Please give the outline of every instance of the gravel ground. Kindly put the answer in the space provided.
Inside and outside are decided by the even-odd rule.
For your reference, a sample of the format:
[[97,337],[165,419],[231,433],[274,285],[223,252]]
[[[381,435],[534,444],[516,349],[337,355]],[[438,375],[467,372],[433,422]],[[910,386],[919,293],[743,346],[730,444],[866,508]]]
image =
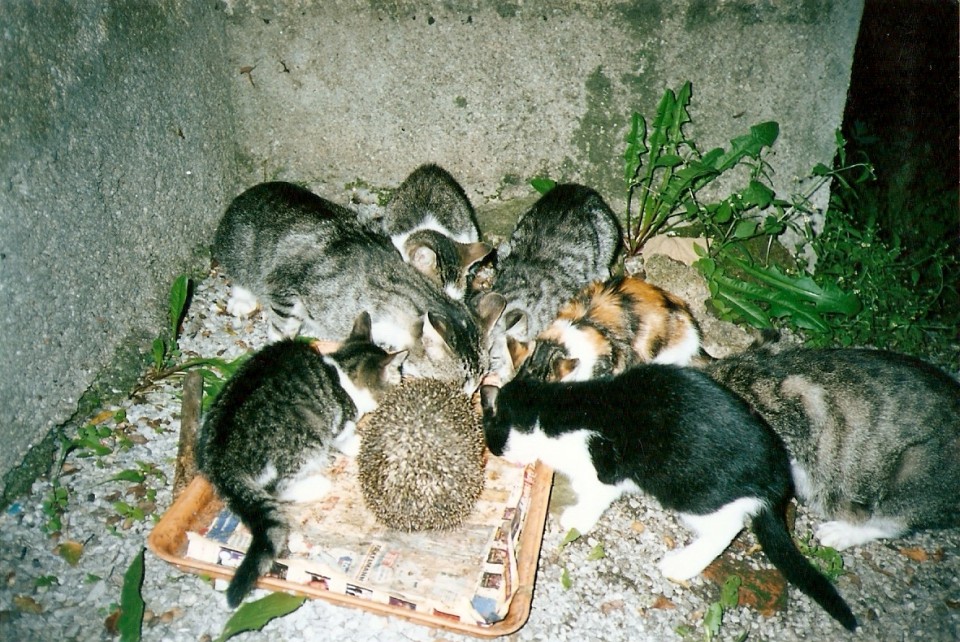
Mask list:
[[[43,479],[0,516],[0,556],[5,580],[0,595],[0,640],[110,640],[108,617],[118,603],[125,571],[144,545],[153,522],[169,507],[180,421],[180,380],[171,378],[138,393],[100,417],[108,453],[92,457],[66,456],[60,482],[68,493],[59,537],[48,536],[42,526],[49,520],[42,507],[52,496],[51,482]],[[718,585],[700,576],[683,586],[663,580],[655,564],[674,542],[685,542],[686,532],[654,503],[636,495],[617,501],[590,535],[564,546],[555,510],[568,493],[558,477],[544,535],[537,580],[529,621],[507,640],[595,641],[705,640],[704,613],[720,596]],[[917,534],[897,541],[871,544],[842,554],[846,572],[836,583],[862,624],[858,640],[960,640],[960,529]],[[231,613],[220,592],[198,576],[184,573],[147,552],[142,594],[147,608],[142,635],[145,640],[209,640],[218,637]],[[259,632],[242,634],[234,639],[279,640],[329,639],[394,641],[465,640],[470,638],[311,599],[289,616],[273,620]],[[240,323],[224,313],[227,291],[224,279],[214,274],[197,285],[179,345],[187,356],[234,356],[263,344],[265,337],[260,318]],[[848,635],[800,591],[789,589],[786,606],[767,616],[746,605],[726,610],[717,640],[841,640]],[[745,532],[720,559],[745,569],[770,569],[763,553],[753,551],[753,536]],[[812,522],[801,506],[795,526],[800,538],[811,532]],[[70,550],[69,541],[83,547],[77,565],[71,565],[57,551]],[[144,482],[111,480],[122,471],[147,472]],[[143,511],[143,519],[116,502],[124,502]],[[113,415],[121,409],[126,417],[120,421]]]

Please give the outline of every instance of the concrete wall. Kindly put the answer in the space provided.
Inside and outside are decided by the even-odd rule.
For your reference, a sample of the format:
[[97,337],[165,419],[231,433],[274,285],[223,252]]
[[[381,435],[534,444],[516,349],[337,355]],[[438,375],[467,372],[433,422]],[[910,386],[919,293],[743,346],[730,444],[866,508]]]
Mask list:
[[614,202],[623,198],[622,165],[623,137],[634,109],[651,119],[664,90],[692,80],[694,90],[689,131],[705,151],[747,132],[752,124],[774,119],[782,125],[774,156],[778,193],[789,194],[817,162],[832,162],[835,129],[840,126],[862,6],[862,0],[610,1],[469,2],[259,2],[236,0],[229,9],[228,46],[247,182],[273,178],[303,181],[331,198],[342,198],[343,187],[359,180],[377,187],[394,187],[419,163],[432,160],[450,169],[479,206],[487,200],[532,194],[526,180],[537,174],[589,183]]
[[177,274],[207,265],[198,252],[235,187],[232,111],[228,97],[223,15],[209,2],[39,2],[11,0],[0,4],[0,373],[0,475],[20,462],[29,448],[78,411],[78,401],[103,375],[119,370],[128,387],[131,370],[144,370],[138,355],[166,325],[167,292]]
[[300,2],[62,2],[56,5],[15,0],[0,3],[0,235],[0,370],[0,474],[15,466],[30,445],[75,414],[79,398],[125,354],[144,348],[165,325],[167,287],[178,272],[203,265],[200,254],[226,202],[246,184],[277,178],[303,182],[343,203],[353,187],[394,188],[419,162],[438,161],[457,176],[482,212],[502,201],[533,194],[525,181],[537,174],[593,184],[615,205],[622,200],[622,142],[631,110],[652,116],[663,90],[693,81],[692,134],[704,150],[744,133],[756,122],[778,120],[782,129],[773,160],[779,192],[789,193],[816,162],[831,162],[834,130],[840,125],[863,0],[698,0],[471,2],[352,1]]

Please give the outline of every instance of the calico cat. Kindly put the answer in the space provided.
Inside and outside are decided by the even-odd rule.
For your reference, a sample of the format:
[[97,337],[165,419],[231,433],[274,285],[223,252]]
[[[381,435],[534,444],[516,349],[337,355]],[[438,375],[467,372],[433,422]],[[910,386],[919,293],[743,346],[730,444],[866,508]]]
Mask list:
[[508,346],[518,377],[531,377],[547,381],[580,381],[617,374],[638,363],[669,363],[684,365],[710,357],[701,349],[701,335],[699,326],[686,303],[676,296],[637,277],[617,276],[603,282],[597,281],[584,288],[571,300],[562,307],[556,319],[531,342],[519,342],[508,336]]
[[792,459],[794,481],[799,497],[827,520],[815,532],[821,544],[841,549],[883,538],[894,538],[918,529],[960,526],[960,382],[919,359],[889,351],[866,349],[808,349],[786,346],[782,342],[760,345],[708,365],[706,372],[749,402],[785,442]]
[[681,520],[697,537],[685,548],[669,552],[659,563],[664,576],[680,581],[696,576],[729,545],[748,517],[758,540],[773,564],[792,582],[850,631],[857,627],[856,619],[830,582],[807,561],[793,544],[784,516],[792,491],[788,457],[782,441],[744,402],[698,370],[670,365],[648,364],[636,366],[615,377],[581,382],[545,382],[517,377],[500,389],[486,385],[480,387],[486,445],[493,454],[517,463],[529,464],[538,459],[569,478],[578,501],[560,516],[561,527],[587,533],[610,504],[625,492],[644,492],[656,498],[664,508],[679,512]]
[[399,381],[399,365],[404,353],[388,353],[370,342],[370,317],[365,313],[359,316],[351,333],[339,350],[325,357],[304,340],[288,339],[266,346],[245,362],[225,385],[205,417],[197,442],[197,466],[252,534],[251,543],[227,590],[228,605],[236,608],[261,575],[267,572],[286,544],[290,528],[284,516],[284,503],[313,501],[325,495],[331,484],[321,473],[330,460],[332,446],[354,456],[360,449],[354,425],[361,415],[376,408],[379,397]]
[[424,164],[415,169],[398,188],[387,205],[382,220],[383,229],[405,260],[436,282],[453,298],[462,299],[467,289],[470,268],[491,253],[493,247],[480,241],[480,232],[475,213],[463,189],[447,171],[435,164]]
[[[492,369],[504,383],[514,376],[513,363],[508,351],[507,337],[520,341],[530,341],[551,322],[562,304],[591,281],[609,278],[611,266],[620,247],[621,232],[618,220],[609,207],[595,190],[578,184],[559,184],[542,196],[519,219],[509,239],[498,250],[498,265],[492,293],[501,295],[506,301],[505,308],[490,333],[489,348]],[[481,302],[489,293],[476,298]]]
[[462,382],[465,390],[472,394],[489,361],[483,348],[485,334],[498,315],[497,300],[477,310],[490,318],[477,318],[466,305],[445,295],[428,278],[403,261],[388,239],[360,222],[354,213],[291,183],[271,182],[249,188],[230,203],[216,231],[212,254],[233,281],[227,311],[240,317],[255,311],[259,300],[265,302],[271,340],[303,334],[325,339],[345,336],[361,311],[370,311],[373,341],[391,350],[410,350],[404,365],[405,374]]

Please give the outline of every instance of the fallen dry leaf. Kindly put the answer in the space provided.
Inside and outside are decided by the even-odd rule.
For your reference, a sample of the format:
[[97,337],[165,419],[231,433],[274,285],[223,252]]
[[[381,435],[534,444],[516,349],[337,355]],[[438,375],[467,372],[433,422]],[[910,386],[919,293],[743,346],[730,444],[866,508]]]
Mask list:
[[663,610],[672,610],[677,608],[675,603],[674,603],[669,599],[661,595],[658,595],[652,604],[651,608]]
[[918,548],[900,548],[899,550],[900,554],[916,562],[926,562],[929,558],[928,554],[924,549]]
[[72,566],[76,566],[79,562],[84,550],[84,545],[79,542],[70,540],[61,543],[54,549],[57,554]]
[[43,606],[31,597],[23,595],[16,595],[13,599],[14,604],[19,611],[27,613],[38,614],[42,613],[44,610]]
[[639,533],[643,533],[645,530],[645,526],[642,522],[638,521],[633,521],[631,524],[631,528],[634,532]]
[[94,425],[98,425],[106,421],[111,418],[116,414],[115,411],[103,410],[93,417],[89,422],[90,424]]
[[624,600],[618,599],[602,603],[600,607],[601,612],[605,615],[609,615],[611,613],[615,611],[622,610],[625,605]]
[[668,549],[672,550],[676,548],[676,541],[671,535],[664,534],[662,537]]

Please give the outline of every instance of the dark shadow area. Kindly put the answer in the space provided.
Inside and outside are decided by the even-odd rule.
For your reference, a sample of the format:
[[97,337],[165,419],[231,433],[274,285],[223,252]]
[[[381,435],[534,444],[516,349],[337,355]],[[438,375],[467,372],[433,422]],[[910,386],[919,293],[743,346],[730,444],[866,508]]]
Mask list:
[[913,352],[922,351],[955,372],[960,368],[958,341],[960,311],[957,284],[960,279],[960,214],[957,209],[960,175],[960,35],[958,31],[958,3],[954,0],[866,0],[854,60],[842,132],[847,141],[847,161],[867,158],[874,165],[876,180],[859,184],[851,191],[840,190],[840,206],[849,216],[834,216],[834,222],[849,239],[863,233],[863,253],[848,252],[850,277],[862,277],[874,271],[874,309],[883,305],[883,295],[901,299],[897,313],[875,321],[878,327],[885,326],[900,332],[905,326],[916,325],[913,339],[897,346],[898,339],[879,334],[873,344]]

